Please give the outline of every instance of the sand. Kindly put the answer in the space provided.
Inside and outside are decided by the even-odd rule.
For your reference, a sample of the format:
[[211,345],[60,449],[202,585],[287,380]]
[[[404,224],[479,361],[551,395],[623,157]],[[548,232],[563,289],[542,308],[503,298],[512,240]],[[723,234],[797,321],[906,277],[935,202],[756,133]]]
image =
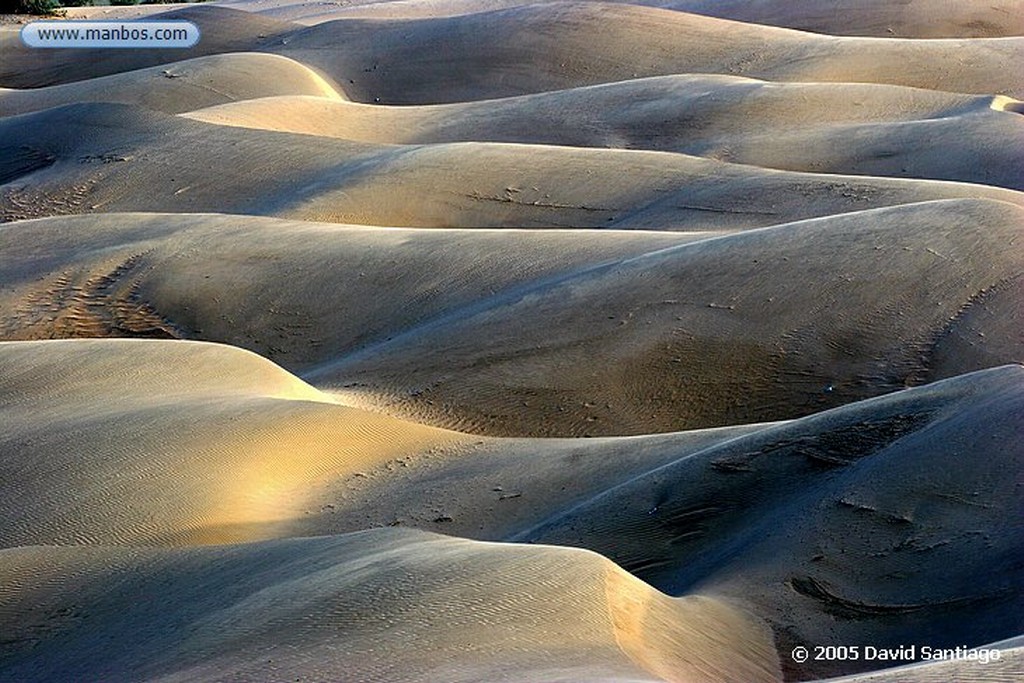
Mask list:
[[71,104],[87,102],[113,102],[136,105],[169,113],[178,113],[243,100],[279,96],[312,96],[331,101],[339,99],[339,94],[312,70],[292,60],[278,56],[259,53],[230,53],[178,62],[171,67],[154,67],[61,85],[41,88],[0,90],[0,117],[21,114]]
[[122,104],[74,104],[0,120],[0,135],[11,152],[0,160],[0,221],[64,214],[103,212],[218,212],[367,225],[460,228],[602,228],[691,231],[745,229],[876,207],[947,198],[982,197],[1022,204],[1021,192],[985,185],[916,179],[786,172],[680,154],[635,150],[479,142],[389,145],[216,125]]
[[[190,50],[30,50],[19,43],[17,22],[0,23],[0,681],[218,681],[722,683],[785,681],[1006,683],[1024,678],[1020,462],[1024,456],[1024,206],[1021,55],[1024,43],[1021,2],[778,2],[491,0],[231,0],[193,5],[72,8],[69,19],[164,17],[195,21],[203,38]],[[914,656],[797,658],[796,646],[894,650],[913,644]],[[922,648],[991,648],[990,662],[927,659]]]
[[[824,3],[811,1],[775,0],[752,2],[741,0],[637,0],[626,3],[625,4],[664,8],[715,17],[834,35],[915,38],[980,38],[1024,35],[1024,5],[1018,0],[985,1],[971,0],[939,5],[929,0],[905,0],[895,3],[885,0],[865,0]],[[401,19],[456,16],[539,3],[534,0],[352,0],[340,6],[327,6],[314,0],[228,0],[223,6],[257,13],[261,15],[306,24],[320,23],[341,17],[356,18]],[[72,16],[92,16],[98,12],[94,8],[71,9]],[[114,8],[118,15],[129,13],[123,8]]]

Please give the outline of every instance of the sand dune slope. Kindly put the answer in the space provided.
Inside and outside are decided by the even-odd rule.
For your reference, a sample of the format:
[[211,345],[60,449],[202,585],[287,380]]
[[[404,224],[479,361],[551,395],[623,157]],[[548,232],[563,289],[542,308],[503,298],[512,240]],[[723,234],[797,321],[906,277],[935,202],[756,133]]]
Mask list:
[[87,102],[114,102],[139,105],[168,113],[177,113],[246,99],[279,96],[315,96],[329,102],[341,97],[316,73],[296,62],[279,56],[259,53],[231,53],[181,61],[171,65],[154,67],[52,87],[20,90],[0,90],[0,116],[20,114],[63,105]]
[[0,330],[5,339],[96,336],[180,337],[231,343],[261,353],[322,385],[343,389],[380,408],[449,427],[503,435],[623,435],[790,418],[903,387],[1022,359],[1020,292],[1020,207],[983,200],[950,200],[874,210],[701,240],[699,234],[599,231],[580,241],[580,232],[386,230],[223,216],[114,215],[48,219],[12,224],[0,230],[0,255],[19,266],[6,276]]
[[[329,73],[357,101],[397,104],[428,104],[509,96],[634,78],[677,73],[720,73],[783,81],[872,82],[978,94],[1002,94],[1024,99],[1024,79],[1004,65],[1021,60],[1024,38],[919,41],[867,38],[835,38],[634,5],[591,3],[548,3],[461,16],[415,20],[336,20],[296,31],[287,37],[287,44],[272,49]],[[435,45],[445,45],[444,53],[436,54]]]
[[[1023,453],[1024,367],[990,369],[780,424],[645,437],[576,441],[463,439],[346,408],[255,356],[216,345],[149,341],[0,343],[3,408],[3,550],[0,554],[0,626],[6,637],[0,675],[12,679],[241,680],[262,672],[330,678],[344,670],[361,680],[693,681],[776,680],[779,654],[803,643],[978,645],[1014,634],[1021,606],[1017,487],[1010,476]],[[199,549],[103,548],[94,543],[173,545],[300,535],[377,524],[438,528],[478,537],[576,546],[599,551],[678,600],[660,595],[597,555],[547,547],[483,544],[400,530]],[[794,681],[871,667],[848,663],[795,665],[783,656],[782,664]],[[772,625],[769,632],[727,604],[742,605]],[[434,521],[404,514],[418,506],[438,511]],[[90,547],[16,547],[41,543],[83,543]]]
[[954,197],[985,197],[1021,203],[1019,192],[971,184],[781,172],[661,152],[486,143],[455,143],[420,146],[388,146],[301,135],[225,127],[161,114],[132,105],[82,104],[0,119],[3,154],[0,163],[0,220],[101,211],[219,212],[244,213],[333,222],[426,227],[581,227],[707,230],[748,228],[880,206]]
[[[1024,35],[1024,4],[1019,0],[968,0],[941,6],[941,12],[931,0],[907,0],[897,3],[886,0],[833,1],[829,2],[779,0],[752,2],[745,0],[603,0],[625,4],[664,8],[722,18],[836,35],[917,38],[976,38]],[[331,6],[315,0],[228,0],[219,6],[255,12],[264,16],[306,24],[314,24],[342,17],[349,18],[404,19],[453,16],[537,4],[537,0],[352,0],[343,6]]]
[[[938,647],[975,646],[1016,635],[1024,599],[1020,578],[1020,491],[1014,475],[1024,454],[1024,367],[1007,365],[848,406],[725,442],[634,479],[517,538],[521,540],[583,546],[601,552],[654,585],[673,594],[706,591],[748,599],[774,625],[780,653],[798,644],[829,643],[886,648],[913,642]],[[809,662],[801,668],[788,659],[790,674],[802,678],[877,667],[877,662]]]
[[677,152],[766,167],[800,171],[958,180],[1021,189],[1023,182],[1019,167],[1024,135],[1024,117],[1002,110],[1005,104],[990,97],[974,97],[892,86],[818,83],[776,84],[736,77],[691,75],[659,77],[504,99],[446,105],[389,107],[302,96],[252,99],[187,113],[188,118],[226,125],[301,133],[388,144],[486,141],[642,149]]
[[[343,683],[1009,683],[1024,680],[1024,305],[1024,70],[1024,0],[216,0],[212,3],[74,8],[71,18],[189,20],[202,32],[193,49],[29,49],[18,40],[19,16],[0,19],[0,682],[197,683],[336,681]],[[996,648],[994,661],[934,660],[934,649]]]
[[[915,38],[976,38],[1024,35],[1024,4],[1019,0],[967,0],[938,6],[931,0],[907,0],[897,3],[887,0],[834,1],[825,3],[814,0],[776,0],[752,2],[748,0],[620,0],[625,4],[664,8],[729,19],[836,35]],[[537,0],[353,0],[342,7],[327,6],[315,0],[230,0],[221,6],[257,12],[265,16],[312,24],[340,17],[387,18],[419,18],[451,16],[535,4]]]
[[715,598],[697,596],[675,599],[662,595],[599,556],[578,550],[486,544],[411,531],[375,530],[343,536],[188,550],[25,548],[0,551],[0,626],[12,644],[0,661],[0,677],[25,681],[113,679],[127,681],[339,680],[372,682],[496,681],[711,682],[780,680],[769,631],[757,620]]
[[0,295],[0,338],[7,340],[114,336],[188,338],[223,342],[246,348],[298,371],[399,334],[408,328],[544,282],[562,279],[584,270],[707,237],[710,233],[656,233],[640,231],[593,231],[582,241],[577,231],[381,229],[250,217],[198,214],[105,214],[54,218],[11,224],[0,230],[0,259],[12,266],[4,270]]
[[387,460],[457,440],[458,436],[345,407],[254,354],[224,346],[186,342],[118,340],[77,340],[0,343],[0,421],[4,426],[0,440],[0,545],[153,543],[174,545],[240,541],[286,535],[290,520],[304,515],[307,496],[319,484]]
[[192,21],[200,29],[201,39],[193,48],[173,49],[99,49],[45,50],[29,48],[23,44],[17,31],[0,31],[0,52],[4,57],[0,62],[0,88],[36,88],[74,82],[212,55],[234,52],[264,51],[263,47],[279,42],[282,36],[298,28],[294,23],[276,20],[251,13],[204,4],[190,6],[161,13],[150,18]]
[[841,0],[824,3],[813,0],[762,0],[755,2],[744,0],[658,0],[657,4],[680,10],[741,21],[772,25],[836,35],[918,38],[975,38],[1024,35],[1024,4],[1019,0],[969,0],[952,3],[936,3],[932,0],[903,0],[899,2],[888,0]]
[[439,105],[385,106],[301,96],[242,101],[185,113],[188,118],[225,124],[385,143],[417,143],[446,141],[485,140],[595,146],[601,132],[607,137],[604,145],[672,151],[688,141],[748,133],[754,119],[758,130],[798,130],[809,126],[833,124],[914,122],[981,112],[1000,106],[994,98],[888,85],[848,83],[775,83],[731,75],[686,74],[643,78],[514,97]]
[[664,431],[795,417],[900,388],[993,365],[993,352],[1007,354],[999,362],[1020,362],[1024,351],[1020,299],[1022,251],[1014,246],[1020,238],[1021,209],[1004,203],[967,200],[910,205],[789,224],[665,249],[531,290],[514,299],[495,298],[489,307],[477,306],[462,317],[448,316],[304,373],[316,383],[360,389],[390,410],[466,430],[509,435],[606,435]]
[[13,32],[4,33],[5,60],[0,72],[0,87],[36,87],[74,81],[211,54],[233,51],[268,51],[289,56],[324,73],[358,101],[398,104],[422,104],[484,99],[674,73],[722,73],[785,81],[873,82],[979,94],[1002,94],[1024,99],[1024,83],[1018,72],[1004,65],[1021,61],[1024,39],[1015,37],[985,39],[909,40],[825,36],[634,5],[577,2],[539,4],[452,17],[400,20],[340,19],[305,28],[242,11],[216,7],[188,7],[160,16],[192,20],[204,34],[198,51],[148,50],[122,56],[108,51],[34,51],[21,45]]

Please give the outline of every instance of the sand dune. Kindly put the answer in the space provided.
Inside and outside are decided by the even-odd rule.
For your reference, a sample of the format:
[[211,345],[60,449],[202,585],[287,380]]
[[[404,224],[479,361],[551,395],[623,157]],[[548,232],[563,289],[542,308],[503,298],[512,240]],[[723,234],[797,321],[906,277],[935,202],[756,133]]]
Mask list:
[[345,404],[346,397],[321,393],[258,356],[225,346],[204,343],[93,339],[83,340],[0,343],[4,397],[0,510],[9,521],[0,537],[0,547],[46,544],[190,545],[341,533],[370,527],[401,524],[484,539],[498,539],[519,533],[614,486],[710,446],[765,427],[754,425],[663,435],[594,440],[490,439],[440,431],[368,413]]
[[0,546],[51,544],[186,544],[234,542],[285,535],[290,520],[303,517],[307,492],[324,482],[394,458],[458,440],[459,436],[345,407],[255,355],[231,347],[183,342],[118,340],[78,340],[67,342],[0,343],[0,394],[4,395],[0,506],[5,523],[0,530]]
[[[150,17],[192,21],[201,29],[201,39],[193,48],[112,50],[97,49],[43,50],[28,48],[23,44],[17,31],[0,30],[0,52],[4,58],[0,62],[0,88],[36,88],[74,82],[212,55],[234,52],[266,51],[260,48],[280,41],[280,37],[296,29],[296,24],[263,17],[255,14],[205,4],[201,6],[194,5],[161,13]],[[96,7],[97,13],[111,9]]]
[[599,135],[605,135],[605,146],[681,151],[690,139],[705,140],[750,132],[750,121],[756,118],[759,130],[795,131],[808,127],[836,124],[917,122],[1004,109],[1016,100],[874,84],[840,83],[774,83],[730,75],[685,74],[644,78],[509,98],[441,105],[384,106],[306,96],[256,98],[186,113],[186,117],[224,124],[393,144],[485,140],[589,146],[601,145]]
[[[613,683],[794,681],[1007,683],[1024,677],[1020,462],[1024,456],[1024,197],[1022,179],[1024,0],[839,1],[230,0],[199,5],[73,8],[71,18],[193,20],[203,35],[192,50],[38,50],[21,45],[17,17],[0,20],[0,681]],[[930,660],[923,649],[986,646],[999,650],[996,661]],[[862,647],[863,657],[800,658],[796,646]],[[871,659],[867,649],[915,646],[916,653]]]
[[[727,603],[708,597],[667,598],[595,554],[570,549],[503,546],[398,530],[375,530],[344,536],[203,549],[178,550],[29,548],[0,551],[2,627],[15,646],[0,664],[3,677],[25,681],[110,679],[158,681],[303,679],[411,682],[456,681],[600,681],[604,683],[651,681],[778,681],[778,664],[765,626]],[[96,642],[117,642],[119,647],[97,650]]]
[[[1018,189],[1024,188],[1019,166],[1024,119],[1005,110],[1015,102],[887,86],[848,84],[777,84],[726,76],[668,76],[506,99],[448,105],[387,107],[301,96],[252,99],[185,114],[188,118],[226,125],[309,134],[388,144],[488,141],[671,151],[763,167],[808,172],[927,178],[973,182]],[[753,132],[749,123],[754,118],[760,123]]]
[[[573,232],[392,231],[211,216],[186,217],[121,215],[53,219],[10,225],[0,232],[5,259],[25,266],[11,273],[3,299],[9,312],[0,321],[5,339],[108,335],[184,337],[226,342],[259,352],[324,385],[356,391],[370,404],[415,419],[474,432],[513,435],[612,435],[674,430],[790,418],[902,387],[1021,359],[1020,250],[1009,248],[1020,236],[1021,208],[985,200],[956,200],[892,207],[701,240],[697,234],[607,232],[581,245]],[[456,252],[475,256],[463,262],[449,259]]]
[[[596,3],[548,3],[437,19],[382,20],[340,19],[305,28],[246,12],[217,7],[188,7],[159,16],[191,20],[199,26],[204,38],[197,51],[137,50],[128,55],[113,55],[108,51],[34,51],[21,45],[13,32],[5,32],[0,48],[6,54],[0,78],[2,87],[36,87],[85,79],[210,54],[232,51],[269,51],[291,57],[333,79],[353,100],[391,104],[425,104],[494,98],[675,73],[721,73],[772,80],[884,83],[964,93],[1001,94],[1024,100],[1024,83],[1018,72],[1004,65],[1022,61],[1023,38],[917,40],[830,37],[642,6]],[[445,45],[443,55],[428,60],[438,45]]]
[[0,233],[0,255],[13,267],[5,270],[0,298],[0,332],[5,340],[103,336],[178,337],[214,340],[253,350],[298,371],[386,339],[432,319],[464,311],[496,297],[514,297],[516,292],[652,251],[709,237],[709,233],[656,233],[640,231],[596,231],[581,242],[576,231],[382,229],[221,215],[155,214],[110,214],[43,219],[6,226]]
[[742,229],[881,206],[955,197],[983,197],[1020,203],[1021,193],[986,186],[929,181],[779,172],[676,154],[654,152],[470,142],[419,146],[389,146],[302,135],[226,127],[161,114],[138,107],[112,104],[82,104],[0,119],[0,136],[8,153],[0,162],[0,220],[10,220],[59,214],[132,211],[248,213],[306,220],[392,226],[439,227],[547,227],[700,230]]
[[685,11],[747,22],[773,25],[834,35],[923,38],[975,38],[1024,35],[1024,4],[1019,0],[970,0],[953,3],[936,3],[929,0],[904,0],[898,3],[887,0],[863,0],[823,3],[812,0],[772,0],[753,2],[738,0],[661,0],[658,4]]
[[[273,49],[319,69],[339,81],[353,100],[391,104],[427,104],[510,96],[641,77],[681,73],[720,73],[783,81],[872,82],[978,94],[1003,94],[1024,99],[1024,83],[1018,73],[1004,66],[1021,60],[1024,38],[918,41],[828,37],[639,6],[593,3],[550,3],[439,19],[407,20],[336,20],[300,30],[288,36],[286,44]],[[442,58],[424,59],[439,43],[446,46]],[[341,52],[330,49],[340,43],[347,47]]]
[[87,102],[114,102],[139,105],[168,113],[177,113],[246,99],[279,96],[315,96],[331,102],[340,96],[313,71],[294,61],[275,55],[255,53],[231,53],[176,62],[170,67],[160,66],[52,87],[20,90],[0,89],[0,116],[26,113],[63,105]]
[[[90,678],[134,669],[139,680],[219,680],[253,675],[248,667],[273,665],[290,676],[350,670],[360,680],[499,680],[527,672],[531,680],[776,680],[777,665],[766,629],[727,605],[742,605],[770,623],[777,651],[830,639],[889,648],[910,639],[937,647],[982,644],[1012,634],[1023,598],[1015,578],[1014,481],[1001,476],[1024,455],[1018,414],[1024,404],[1021,366],[997,368],[851,405],[788,423],[695,433],[585,441],[484,439],[472,442],[344,407],[254,356],[215,345],[149,341],[0,343],[5,395],[4,493],[5,547],[51,542],[182,544],[323,533],[333,527],[385,524],[441,528],[479,537],[578,546],[598,551],[677,599],[667,599],[596,555],[563,549],[485,544],[396,530],[205,549],[15,548],[0,552],[7,654],[0,665],[12,679]],[[177,521],[216,500],[234,513],[230,528]],[[782,663],[797,681],[851,667]],[[438,519],[380,517],[418,504],[439,511]],[[100,658],[68,655],[95,646],[98,636],[122,643]],[[297,514],[297,518],[252,519],[253,511]],[[495,482],[494,499],[485,513],[482,485]],[[258,445],[262,433],[284,441],[276,449]],[[352,489],[352,466],[367,470]],[[160,584],[159,599],[139,600]]]
[[[628,4],[663,8],[722,18],[836,35],[917,38],[976,38],[1024,35],[1024,4],[1019,0],[984,1],[972,0],[937,5],[929,0],[917,0],[894,3],[889,0],[830,2],[781,0],[752,2],[745,0],[629,0]],[[312,24],[343,16],[348,17],[403,19],[452,16],[536,4],[536,0],[354,0],[341,7],[327,6],[314,0],[234,0],[221,5],[256,12],[269,17]]]
[[[860,646],[893,647],[910,642],[927,642],[934,647],[976,646],[1015,633],[1024,599],[1013,559],[1019,542],[1013,510],[1019,499],[1013,479],[1000,474],[1017,468],[1024,453],[1024,427],[1019,418],[1024,402],[1024,367],[1008,365],[853,405],[747,435],[657,469],[609,491],[517,539],[586,547],[601,552],[659,588],[675,595],[695,590],[747,599],[774,625],[778,648],[784,653],[795,645],[827,641]],[[789,674],[797,679],[833,674],[843,668],[872,668],[871,664],[816,663],[813,659],[801,668],[789,661]]]
[[465,430],[510,435],[605,435],[672,430],[788,418],[991,365],[995,349],[1009,354],[998,362],[1021,362],[1020,274],[1020,208],[1005,204],[968,200],[919,204],[826,218],[737,234],[658,251],[536,289],[509,301],[497,296],[490,307],[474,307],[463,317],[448,316],[304,373],[319,384],[359,388],[389,410]]

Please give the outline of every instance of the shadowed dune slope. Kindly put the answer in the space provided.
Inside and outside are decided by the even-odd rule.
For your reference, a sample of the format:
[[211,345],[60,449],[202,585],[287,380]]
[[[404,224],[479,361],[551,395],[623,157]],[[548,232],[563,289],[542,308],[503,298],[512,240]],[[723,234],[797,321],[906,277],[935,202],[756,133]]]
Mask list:
[[1003,109],[1014,102],[892,86],[853,84],[773,84],[737,77],[696,75],[659,77],[504,99],[446,105],[390,107],[303,96],[252,99],[187,113],[188,118],[226,125],[310,134],[377,143],[422,143],[486,141],[641,149],[676,152],[765,167],[799,171],[942,179],[982,183],[1018,189],[1024,187],[1019,161],[1023,151],[1024,118]]
[[160,66],[46,88],[18,90],[0,90],[0,116],[26,113],[63,105],[90,102],[113,102],[138,105],[169,113],[177,113],[246,99],[279,96],[315,96],[329,102],[339,99],[338,93],[313,71],[294,61],[275,55],[256,53],[233,53],[186,60],[165,66]]
[[[708,448],[614,488],[516,539],[587,547],[602,553],[658,588],[677,595],[693,590],[743,598],[774,626],[780,653],[800,644],[833,643],[856,646],[894,647],[911,643],[940,647],[975,646],[1017,635],[1024,601],[1021,578],[1021,493],[1016,478],[1024,452],[1024,367],[1006,365],[847,406],[760,431]],[[878,662],[808,662],[801,667],[784,657],[793,681],[876,667]]]
[[[19,40],[19,16],[0,20],[0,682],[249,683],[259,681],[381,683],[1007,683],[1024,680],[1024,70],[1024,0],[216,0],[212,3],[74,8],[68,16],[101,20],[178,19],[196,23],[202,38],[193,49],[28,49]],[[930,649],[996,647],[999,659],[931,661]]]
[[[290,527],[293,536],[344,533],[369,527],[404,526],[480,540],[504,540],[526,531],[629,480],[710,447],[765,428],[765,423],[652,435],[582,439],[556,439],[475,437],[447,448],[377,465],[318,489],[310,500],[311,513]],[[352,398],[342,391],[340,401]]]
[[107,336],[176,337],[222,342],[249,349],[298,371],[387,338],[439,316],[457,314],[498,297],[514,297],[519,290],[652,251],[705,238],[709,233],[656,233],[640,231],[592,231],[582,241],[577,231],[385,229],[209,214],[106,214],[48,218],[0,227],[0,259],[12,266],[4,270],[0,295],[0,338],[9,340]]
[[[263,354],[323,386],[342,387],[369,405],[444,426],[484,433],[530,436],[622,435],[791,418],[926,381],[1024,359],[1019,305],[1023,252],[1013,247],[1020,237],[1021,208],[984,200],[948,200],[861,212],[724,236],[637,232],[570,232],[389,230],[222,216],[112,215],[57,218],[11,224],[0,229],[0,254],[21,267],[7,271],[0,330],[6,339],[89,336],[183,337],[232,343]],[[473,259],[452,260],[454,251]]]
[[[484,439],[475,444],[344,407],[251,354],[216,345],[151,341],[50,341],[0,344],[4,402],[3,490],[4,546],[60,542],[177,544],[325,533],[351,524],[431,524],[409,516],[384,522],[379,513],[425,505],[445,515],[431,522],[438,529],[595,549],[678,600],[667,599],[595,555],[563,549],[484,544],[395,530],[208,549],[10,548],[0,552],[0,613],[7,644],[0,671],[15,680],[109,677],[134,680],[235,680],[253,676],[253,667],[331,677],[330,671],[356,671],[358,680],[521,680],[525,671],[531,680],[774,680],[777,671],[771,643],[784,653],[798,643],[977,645],[1013,635],[1021,612],[1019,492],[1010,476],[1023,454],[1024,367],[1003,366],[866,401],[787,423],[647,437],[576,441]],[[847,662],[828,667],[813,663],[786,671],[794,681],[852,670]],[[219,526],[185,521],[205,507],[226,511]],[[772,634],[729,607],[741,604],[771,624]],[[498,498],[481,510],[485,482]],[[267,447],[265,433],[288,447]],[[313,420],[318,405],[331,412]]]
[[5,154],[0,161],[0,220],[72,213],[137,211],[246,213],[331,222],[424,227],[549,227],[696,230],[742,229],[874,207],[953,197],[984,197],[1020,203],[1022,194],[1000,188],[925,180],[858,177],[784,172],[661,152],[486,143],[453,143],[419,146],[387,146],[303,135],[220,126],[118,104],[82,104],[0,119],[0,136]]
[[0,551],[0,626],[14,644],[0,660],[0,675],[9,680],[231,681],[304,678],[374,682],[509,681],[563,682],[585,680],[603,683],[777,681],[780,674],[769,631],[762,623],[728,604],[710,597],[667,598],[597,555],[580,550],[488,544],[404,530],[375,530],[342,536],[197,549],[25,548]]
[[[835,0],[825,3],[815,0],[769,0],[622,0],[623,4],[657,7],[716,17],[835,35],[916,38],[979,38],[1024,35],[1024,4],[1019,0],[965,0],[937,5],[934,0],[904,0],[898,3],[887,0]],[[386,18],[423,18],[475,13],[538,3],[530,0],[354,0],[341,7],[327,7],[316,0],[230,0],[221,6],[257,12],[265,16],[305,23],[317,23],[341,17]]]
[[506,435],[606,435],[666,431],[795,417],[923,382],[1022,359],[1021,277],[1024,252],[1015,246],[1021,237],[1021,208],[996,202],[964,200],[924,203],[825,218],[730,235],[657,251],[532,290],[513,300],[497,298],[491,307],[478,307],[463,317],[441,319],[303,374],[319,385],[357,388],[391,411],[463,430]]
[[814,0],[761,0],[754,2],[747,0],[657,0],[657,4],[679,10],[753,23],[766,24],[835,35],[916,38],[977,38],[1024,35],[1024,3],[1020,0],[963,0],[956,2],[936,2],[932,0],[834,0],[825,3]]
[[345,407],[256,355],[230,347],[189,342],[120,340],[78,340],[0,343],[0,423],[0,517],[7,521],[0,530],[0,547],[41,544],[186,544],[234,542],[287,535],[289,521],[303,515],[307,495],[319,484],[386,460],[458,440],[460,436]]
[[4,33],[2,48],[8,56],[0,73],[0,87],[35,87],[73,81],[209,54],[232,51],[270,51],[292,57],[334,79],[354,100],[398,104],[426,104],[510,96],[647,76],[692,72],[730,74],[785,81],[875,82],[961,92],[1024,97],[1024,82],[1019,72],[1004,65],[1021,62],[1024,38],[920,40],[830,37],[642,6],[596,3],[547,3],[453,17],[401,20],[341,19],[303,28],[250,13],[218,7],[188,7],[159,16],[192,20],[204,34],[198,51],[150,50],[114,55],[114,51],[34,51],[21,45],[13,32]]
[[[549,3],[462,16],[416,20],[337,20],[298,30],[272,50],[291,56],[334,77],[354,100],[390,104],[425,104],[492,98],[673,73],[720,73],[783,81],[874,82],[960,92],[1024,97],[1024,77],[1004,65],[1022,60],[1024,38],[917,41],[864,38],[836,38],[633,5],[590,3]],[[344,51],[330,48],[344,44]]]

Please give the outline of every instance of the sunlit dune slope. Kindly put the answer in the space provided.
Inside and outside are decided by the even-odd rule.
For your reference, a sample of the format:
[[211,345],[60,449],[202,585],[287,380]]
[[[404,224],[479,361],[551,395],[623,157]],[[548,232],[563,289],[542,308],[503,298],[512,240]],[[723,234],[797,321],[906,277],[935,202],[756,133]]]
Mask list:
[[313,71],[294,61],[275,55],[256,53],[232,53],[186,60],[169,65],[154,67],[45,88],[14,90],[0,89],[0,116],[19,114],[69,104],[88,102],[114,102],[139,105],[168,113],[176,113],[248,99],[278,96],[314,96],[330,101],[340,99],[338,93]]
[[765,428],[765,423],[663,434],[585,439],[558,439],[474,437],[438,451],[383,463],[319,488],[310,496],[312,513],[292,524],[290,534],[298,536],[341,533],[377,526],[411,527],[479,540],[503,540],[518,535],[629,480],[713,446]]
[[[772,680],[777,673],[770,637],[783,654],[797,644],[839,639],[848,644],[894,647],[909,640],[938,646],[977,645],[1012,635],[1022,601],[1013,510],[1020,498],[1010,473],[1021,456],[1024,371],[1019,365],[991,369],[780,424],[654,437],[587,440],[462,440],[329,403],[326,396],[251,355],[216,345],[146,341],[0,343],[5,402],[4,487],[5,545],[47,542],[177,544],[324,533],[331,526],[393,524],[440,528],[485,537],[576,546],[599,551],[680,601],[665,598],[595,555],[548,547],[481,544],[397,530],[209,549],[14,548],[0,551],[0,613],[8,646],[0,671],[18,681],[133,673],[135,680],[230,680],[251,676],[254,665],[291,672],[357,671],[359,680],[500,680],[527,673],[531,680]],[[230,513],[228,527],[179,520],[216,501]],[[799,680],[850,669],[848,664],[795,667],[783,657],[788,673]],[[721,600],[750,609],[774,628],[772,635]],[[419,504],[443,515],[432,521],[404,514]],[[286,450],[265,448],[268,438],[285,439]],[[317,405],[332,409],[321,421],[311,420]],[[403,515],[389,521],[380,514],[387,508]],[[36,533],[16,539],[24,523]],[[97,648],[97,637],[121,647]]]
[[78,340],[0,343],[0,421],[4,425],[0,441],[0,547],[39,544],[184,544],[230,542],[286,535],[290,521],[305,514],[305,499],[318,485],[374,464],[457,440],[456,435],[344,407],[260,357],[231,347],[189,342],[118,340]]
[[[74,7],[67,18],[192,20],[202,35],[193,49],[29,49],[19,41],[20,16],[0,20],[0,682],[197,683],[336,681],[343,683],[1008,683],[1024,680],[1024,539],[1021,468],[1024,457],[1024,70],[1024,0],[613,0],[218,0],[200,4]],[[923,661],[925,648],[997,647],[995,661]],[[818,654],[825,647],[859,648],[859,655]]]
[[252,99],[191,112],[186,117],[218,124],[301,133],[388,144],[488,141],[657,150],[676,152],[765,167],[798,171],[956,180],[1021,189],[1024,185],[1019,160],[1024,149],[1024,118],[1005,109],[1017,101],[870,84],[770,83],[737,77],[690,75],[650,78],[512,98],[445,105],[391,107],[304,96]]
[[118,104],[81,104],[0,119],[3,154],[0,164],[0,219],[10,220],[68,213],[139,211],[244,213],[333,222],[424,227],[546,227],[708,230],[748,228],[887,205],[956,197],[984,197],[1020,203],[1022,195],[1016,191],[963,183],[782,172],[672,153],[473,142],[415,146],[389,146],[294,134],[220,126]]
[[0,627],[11,645],[0,662],[0,677],[25,681],[74,680],[193,681],[264,680],[275,678],[376,682],[495,681],[597,681],[603,683],[777,681],[780,673],[770,634],[760,621],[715,598],[697,596],[675,599],[664,596],[597,555],[579,550],[489,544],[401,530],[373,530],[350,535],[199,549],[23,548],[0,551]]
[[730,235],[657,251],[536,288],[512,300],[499,297],[458,317],[443,318],[304,373],[314,384],[358,388],[388,410],[464,430],[507,435],[608,435],[662,431],[790,418],[943,377],[1023,359],[1021,281],[1023,250],[1014,248],[1021,236],[1022,210],[1007,203],[966,200],[917,204],[832,217]]
[[[586,547],[601,552],[655,586],[674,594],[705,591],[747,599],[774,626],[780,653],[802,644],[827,643],[884,648],[916,643],[940,647],[975,646],[1017,635],[1024,598],[1020,580],[1019,465],[1024,454],[1024,367],[1004,366],[847,406],[728,441],[652,471],[608,491],[515,539]],[[794,680],[879,667],[877,662],[808,661],[803,667],[783,658]]]

